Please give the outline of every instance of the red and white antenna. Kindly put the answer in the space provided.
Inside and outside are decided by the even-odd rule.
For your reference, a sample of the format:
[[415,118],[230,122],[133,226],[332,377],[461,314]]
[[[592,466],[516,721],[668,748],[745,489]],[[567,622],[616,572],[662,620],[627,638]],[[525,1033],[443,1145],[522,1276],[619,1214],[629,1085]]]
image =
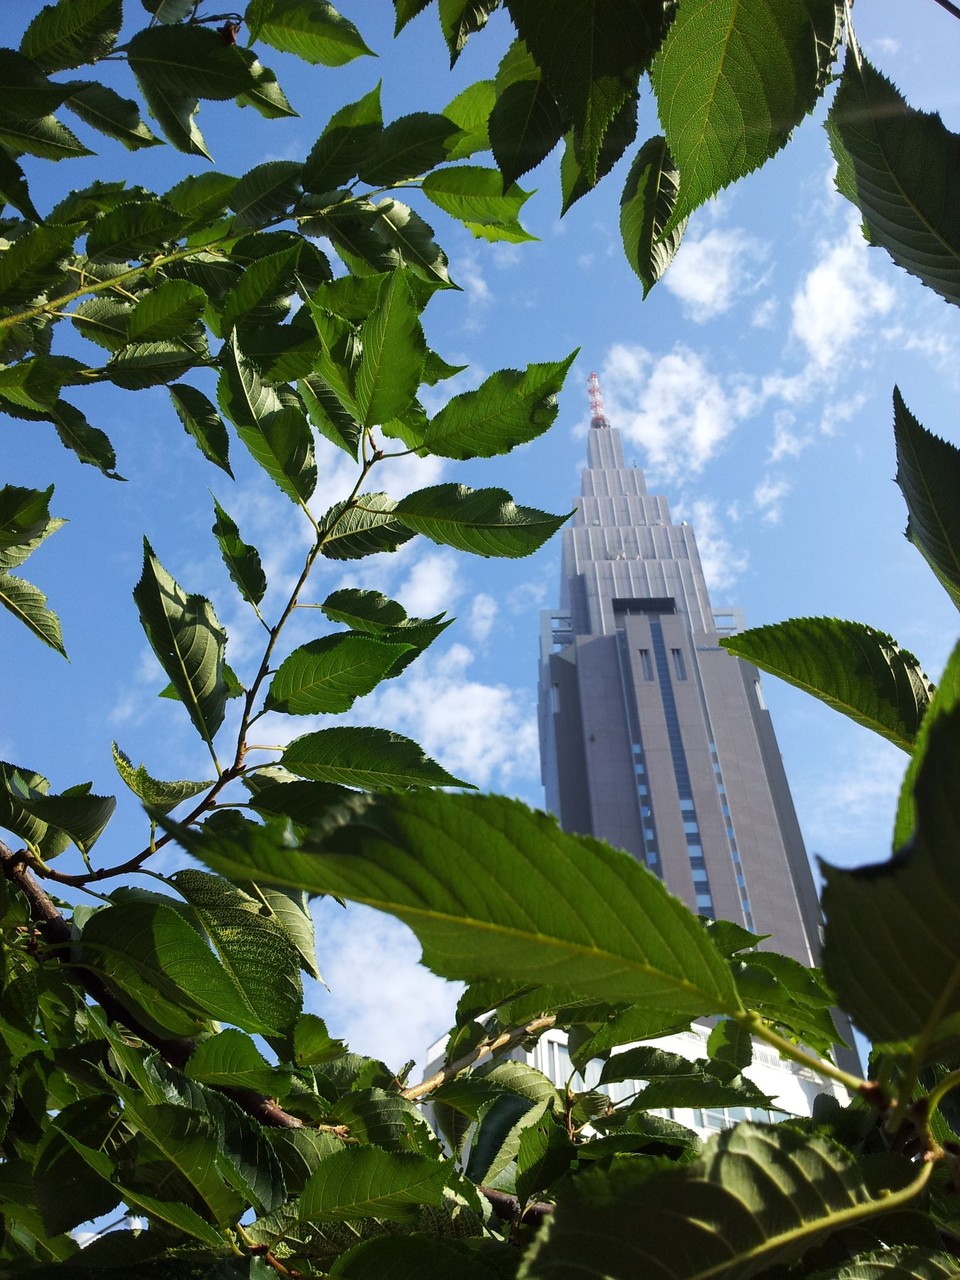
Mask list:
[[601,390],[597,373],[591,372],[588,382],[588,392],[590,408],[590,427],[596,429],[609,428],[610,424],[605,415]]

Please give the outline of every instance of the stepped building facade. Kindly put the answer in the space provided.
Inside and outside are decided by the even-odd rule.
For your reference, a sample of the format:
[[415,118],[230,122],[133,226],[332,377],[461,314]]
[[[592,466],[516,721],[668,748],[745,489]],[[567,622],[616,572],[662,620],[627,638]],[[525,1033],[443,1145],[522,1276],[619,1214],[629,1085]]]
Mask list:
[[665,496],[648,494],[642,470],[625,464],[620,434],[604,417],[595,374],[592,378],[588,460],[575,516],[563,533],[560,609],[543,614],[539,688],[541,762],[547,804],[567,831],[597,836],[627,851],[664,880],[669,890],[701,915],[734,921],[770,939],[767,945],[808,965],[818,962],[820,905],[757,669],[722,650],[719,640],[743,625],[739,611],[712,607],[691,525],[672,521]]

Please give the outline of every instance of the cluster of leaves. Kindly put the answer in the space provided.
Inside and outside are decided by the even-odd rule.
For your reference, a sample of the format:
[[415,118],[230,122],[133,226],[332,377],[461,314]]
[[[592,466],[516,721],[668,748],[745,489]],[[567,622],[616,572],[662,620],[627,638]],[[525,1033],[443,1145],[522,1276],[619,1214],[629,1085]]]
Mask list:
[[[548,429],[571,357],[495,374],[429,418],[418,394],[457,371],[427,345],[421,319],[434,294],[453,285],[431,225],[406,200],[426,201],[485,239],[525,240],[517,180],[558,145],[565,208],[598,182],[635,139],[640,76],[650,73],[664,131],[635,154],[622,203],[625,249],[647,290],[664,270],[696,205],[773,154],[826,86],[843,10],[834,0],[507,0],[517,38],[493,78],[469,87],[444,110],[383,122],[377,90],[336,112],[303,161],[269,161],[238,177],[203,169],[160,194],[109,179],[71,193],[41,216],[28,190],[29,165],[88,152],[57,111],[131,149],[161,144],[204,158],[199,101],[232,101],[278,119],[292,112],[276,77],[255,55],[260,44],[331,68],[368,51],[359,31],[323,0],[251,0],[245,14],[206,19],[191,1],[61,0],[30,21],[18,50],[0,50],[5,92],[0,103],[0,409],[52,427],[77,458],[116,479],[114,446],[73,401],[99,381],[133,392],[163,384],[199,455],[229,478],[237,440],[286,497],[310,536],[300,578],[269,618],[262,560],[217,498],[212,531],[237,592],[263,628],[263,649],[248,673],[228,666],[226,633],[208,600],[181,587],[147,543],[134,604],[169,687],[211,754],[211,779],[161,780],[114,745],[116,772],[147,814],[145,848],[118,864],[92,861],[116,803],[80,784],[58,792],[32,767],[0,763],[0,859],[0,1193],[2,1273],[395,1277],[633,1277],[644,1265],[682,1278],[784,1274],[941,1276],[956,1274],[958,1121],[948,1095],[960,1076],[956,869],[957,656],[935,692],[911,657],[869,628],[816,620],[736,638],[737,652],[814,690],[911,751],[891,861],[863,872],[828,872],[825,981],[734,925],[698,919],[634,860],[513,801],[437,789],[464,785],[390,729],[333,726],[300,735],[265,763],[251,763],[250,729],[262,716],[335,715],[407,667],[449,624],[443,615],[415,619],[382,593],[346,587],[322,601],[323,634],[290,650],[284,632],[320,559],[356,560],[420,537],[476,555],[514,557],[536,550],[564,519],[517,504],[505,491],[442,483],[395,500],[369,486],[380,460],[410,452],[464,461],[505,453]],[[317,979],[310,898],[321,893],[367,903],[410,924],[434,973],[467,982],[442,1067],[420,1084],[339,1044],[304,1006],[303,975]],[[852,45],[830,121],[843,190],[862,207],[870,237],[952,302],[959,297],[956,142],[935,118],[914,113],[863,59]],[[925,433],[898,399],[895,413],[911,535],[955,600],[958,451]],[[741,1124],[706,1145],[661,1109],[732,1106],[765,1113],[771,1102],[745,1075],[755,1038],[848,1087],[853,1104],[823,1103],[809,1121]],[[52,489],[0,488],[0,600],[44,642],[63,652],[60,624],[39,589],[14,572],[63,521],[51,513]],[[833,996],[881,1046],[877,1082],[860,1081],[831,1064]],[[575,1073],[563,1088],[507,1054],[550,1027],[566,1032]],[[311,507],[322,451],[342,450],[357,466],[353,490],[320,515]],[[440,0],[439,18],[454,60],[498,0]],[[695,1062],[640,1044],[712,1017],[706,1059]],[[150,890],[126,882],[173,840],[197,862]],[[53,899],[43,886],[106,890],[93,908]],[[113,1212],[121,1225],[80,1248],[74,1230]],[[430,0],[395,0],[399,30]],[[106,59],[138,99],[102,83]],[[85,869],[64,873],[54,863],[73,845]],[[604,1086],[626,1081],[633,1092],[616,1104]],[[425,1099],[445,1141],[424,1121]]]

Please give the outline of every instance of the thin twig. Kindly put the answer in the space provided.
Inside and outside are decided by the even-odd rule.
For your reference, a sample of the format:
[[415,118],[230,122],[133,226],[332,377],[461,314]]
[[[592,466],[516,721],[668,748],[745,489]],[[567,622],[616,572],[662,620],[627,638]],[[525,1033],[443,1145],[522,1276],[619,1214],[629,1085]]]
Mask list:
[[504,1049],[510,1049],[532,1035],[540,1034],[555,1025],[556,1015],[546,1015],[523,1026],[513,1028],[490,1040],[482,1041],[466,1054],[415,1085],[403,1091],[400,1096],[410,1100],[416,1100],[430,1093],[480,1059]]

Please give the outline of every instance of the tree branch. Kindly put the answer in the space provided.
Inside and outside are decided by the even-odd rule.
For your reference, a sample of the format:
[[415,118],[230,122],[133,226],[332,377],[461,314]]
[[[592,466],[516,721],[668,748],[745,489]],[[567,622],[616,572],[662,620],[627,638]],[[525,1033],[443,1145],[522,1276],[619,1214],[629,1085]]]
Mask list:
[[[14,852],[0,840],[0,863],[4,876],[22,892],[28,901],[31,917],[45,941],[56,947],[59,961],[69,969],[84,991],[95,1000],[111,1023],[119,1022],[140,1039],[155,1049],[169,1065],[182,1070],[196,1047],[196,1042],[186,1037],[167,1038],[160,1036],[141,1024],[97,974],[76,960],[71,953],[71,944],[75,943],[70,926],[30,869],[23,854]],[[266,1127],[289,1128],[304,1127],[304,1121],[282,1109],[275,1100],[251,1090],[222,1087],[216,1090],[228,1097]]]
[[935,0],[939,5],[956,18],[960,19],[960,8],[950,0]]
[[401,1096],[409,1100],[416,1100],[430,1093],[481,1058],[489,1056],[503,1049],[508,1050],[530,1036],[546,1031],[555,1024],[556,1015],[546,1015],[523,1026],[510,1029],[492,1040],[484,1040],[463,1056],[417,1084],[403,1091]]

